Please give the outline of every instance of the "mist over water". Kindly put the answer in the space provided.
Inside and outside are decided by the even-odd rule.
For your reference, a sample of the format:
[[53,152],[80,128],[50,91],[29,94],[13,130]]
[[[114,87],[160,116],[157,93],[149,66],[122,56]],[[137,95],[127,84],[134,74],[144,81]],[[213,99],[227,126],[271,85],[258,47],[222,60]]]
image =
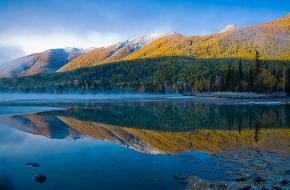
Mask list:
[[9,94],[4,93],[0,93],[0,102],[6,101],[27,100],[60,100],[64,101],[69,100],[100,100],[109,99],[113,100],[124,99],[150,99],[155,98],[178,97],[182,97],[182,95],[176,93],[168,94],[157,94],[135,93],[109,93],[87,94],[47,94],[19,93],[20,94],[15,93]]
[[192,102],[208,104],[245,104],[268,105],[274,105],[287,104],[290,98],[270,98],[272,99],[264,98],[245,98],[241,99],[235,98],[218,98],[211,96],[184,96],[178,93],[140,93],[122,92],[118,93],[112,92],[112,93],[108,92],[106,93],[102,93],[92,94],[88,93],[82,94],[53,94],[39,93],[41,94],[33,93],[0,93],[0,103],[10,102],[12,103],[19,102],[30,102],[35,104],[40,103],[65,103],[91,101],[99,102],[110,101],[139,101],[143,102],[160,101],[166,101],[170,102],[175,101],[181,101]]

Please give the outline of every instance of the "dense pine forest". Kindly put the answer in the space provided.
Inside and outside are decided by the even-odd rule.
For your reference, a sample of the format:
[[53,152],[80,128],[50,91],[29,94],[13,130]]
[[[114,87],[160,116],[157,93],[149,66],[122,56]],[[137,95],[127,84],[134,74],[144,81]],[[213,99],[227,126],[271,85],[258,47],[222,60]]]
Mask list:
[[84,68],[68,72],[23,77],[5,78],[0,79],[0,90],[3,92],[40,92],[57,93],[78,92],[85,93],[90,92],[113,91],[152,92],[173,92],[186,93],[207,92],[228,91],[269,93],[274,92],[285,92],[290,95],[290,65],[288,61],[265,60],[261,60],[257,50],[255,54],[255,59],[238,59],[234,58],[216,59],[196,59],[192,57],[164,57],[132,60],[124,61]]

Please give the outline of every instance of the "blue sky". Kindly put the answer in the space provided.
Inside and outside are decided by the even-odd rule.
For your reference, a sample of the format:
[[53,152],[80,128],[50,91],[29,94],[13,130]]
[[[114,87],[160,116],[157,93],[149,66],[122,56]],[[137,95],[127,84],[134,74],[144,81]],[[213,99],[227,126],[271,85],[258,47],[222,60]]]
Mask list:
[[18,56],[30,53],[37,52],[50,48],[73,46],[83,48],[95,46],[105,46],[130,38],[147,33],[154,32],[176,32],[187,35],[199,35],[212,33],[218,31],[228,24],[234,24],[241,26],[253,24],[270,20],[284,16],[290,11],[290,0],[190,0],[93,0],[0,0],[0,53],[0,62]]

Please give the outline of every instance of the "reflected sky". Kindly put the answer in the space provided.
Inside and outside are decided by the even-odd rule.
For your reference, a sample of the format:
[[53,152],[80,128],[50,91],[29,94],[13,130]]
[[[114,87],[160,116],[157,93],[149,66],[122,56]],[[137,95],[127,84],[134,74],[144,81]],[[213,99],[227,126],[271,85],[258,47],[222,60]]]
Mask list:
[[[140,153],[122,146],[117,145],[108,141],[85,139],[70,141],[54,139],[50,139],[43,136],[38,136],[26,133],[1,126],[1,142],[0,149],[1,153],[0,158],[0,179],[5,179],[5,185],[15,189],[93,189],[97,188],[104,189],[160,189],[164,188],[169,189],[180,189],[184,188],[185,184],[177,180],[173,179],[175,173],[189,174],[194,169],[197,171],[202,169],[206,162],[208,168],[213,169],[217,167],[219,160],[205,153],[184,153],[173,156],[165,154],[159,155]],[[225,171],[216,169],[218,172],[213,175],[202,171],[199,175],[209,179],[227,179]],[[44,173],[48,177],[48,181],[44,184],[38,184],[31,180],[32,176],[40,173]],[[30,168],[24,164],[29,162],[36,162],[42,165],[38,168]]]

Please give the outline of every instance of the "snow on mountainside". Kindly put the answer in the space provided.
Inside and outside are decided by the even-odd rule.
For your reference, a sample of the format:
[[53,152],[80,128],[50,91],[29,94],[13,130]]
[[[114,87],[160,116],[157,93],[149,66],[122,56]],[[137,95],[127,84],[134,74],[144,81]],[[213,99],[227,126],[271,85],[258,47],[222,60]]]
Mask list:
[[110,62],[117,61],[134,52],[147,45],[148,45],[155,40],[158,39],[163,36],[167,35],[168,34],[155,33],[151,33],[145,35],[139,36],[130,40],[127,40],[125,41],[112,46],[110,47],[115,47],[115,49],[111,52],[110,56],[100,62],[101,63],[105,63]]
[[118,43],[114,45],[115,49],[116,50],[112,51],[112,54],[116,52],[118,50],[122,48],[127,48],[127,49],[129,52],[128,53],[135,51],[147,45],[153,41],[167,34],[157,33],[150,33],[148,34],[139,36],[135,38]]
[[81,54],[82,54],[88,51],[90,49],[80,49],[72,47],[65,47],[67,48],[59,49],[57,50],[62,51],[63,51],[67,53],[68,55],[68,60],[71,60],[75,58]]
[[219,33],[222,33],[236,30],[238,27],[237,26],[233,24],[228,24],[230,25],[226,25]]
[[135,50],[136,50],[150,43],[154,40],[159,38],[165,35],[166,34],[158,33],[152,33],[148,34],[141,36],[135,38],[129,41],[129,45]]

